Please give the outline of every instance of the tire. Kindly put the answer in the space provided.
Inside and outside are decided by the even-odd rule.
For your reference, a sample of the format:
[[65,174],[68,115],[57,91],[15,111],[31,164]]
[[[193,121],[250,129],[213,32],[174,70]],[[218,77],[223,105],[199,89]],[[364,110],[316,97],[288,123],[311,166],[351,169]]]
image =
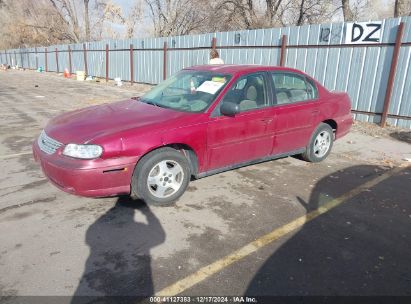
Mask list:
[[327,124],[321,123],[314,132],[307,147],[305,152],[301,155],[303,159],[309,162],[319,162],[325,159],[329,154],[331,150],[333,145],[334,137],[333,129]]
[[187,158],[183,154],[172,148],[166,147],[151,152],[144,156],[137,164],[134,170],[131,183],[131,197],[143,200],[147,205],[166,206],[170,205],[183,195],[189,183],[191,175],[190,168]]

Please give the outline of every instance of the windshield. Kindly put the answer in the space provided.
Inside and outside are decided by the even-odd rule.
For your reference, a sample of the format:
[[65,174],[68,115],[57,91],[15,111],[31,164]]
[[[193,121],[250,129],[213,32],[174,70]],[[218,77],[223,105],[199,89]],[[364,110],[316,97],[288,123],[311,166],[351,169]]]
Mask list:
[[231,75],[219,74],[206,71],[196,71],[188,70],[186,71],[182,71],[156,86],[146,94],[141,97],[141,101],[147,103],[166,108],[174,109],[179,111],[192,112],[202,112],[210,106],[218,94],[225,86],[231,78]]

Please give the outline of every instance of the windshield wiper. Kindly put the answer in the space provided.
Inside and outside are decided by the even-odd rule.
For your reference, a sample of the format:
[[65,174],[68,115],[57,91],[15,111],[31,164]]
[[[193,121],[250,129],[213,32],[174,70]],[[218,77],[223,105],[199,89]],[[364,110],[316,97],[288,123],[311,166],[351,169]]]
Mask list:
[[167,108],[167,107],[161,104],[157,103],[153,101],[143,100],[145,101],[141,100],[145,103],[148,104],[162,108]]
[[148,100],[141,98],[140,101],[144,103],[156,106],[159,106],[156,102]]

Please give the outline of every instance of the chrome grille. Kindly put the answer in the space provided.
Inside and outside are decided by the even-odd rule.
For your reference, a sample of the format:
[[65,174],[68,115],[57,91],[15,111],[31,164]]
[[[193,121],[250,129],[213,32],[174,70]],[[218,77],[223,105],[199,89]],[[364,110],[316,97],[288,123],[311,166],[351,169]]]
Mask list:
[[43,129],[38,139],[38,144],[41,150],[46,153],[50,155],[54,153],[58,148],[62,146],[62,143],[59,142],[55,140],[48,136],[47,135]]

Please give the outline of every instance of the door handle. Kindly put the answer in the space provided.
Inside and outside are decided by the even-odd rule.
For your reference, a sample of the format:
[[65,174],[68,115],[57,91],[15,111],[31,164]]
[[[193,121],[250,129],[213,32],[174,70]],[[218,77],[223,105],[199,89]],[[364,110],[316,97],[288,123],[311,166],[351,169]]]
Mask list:
[[317,109],[316,109],[312,111],[312,114],[319,114],[320,111]]
[[265,119],[261,119],[261,121],[267,124],[271,122],[272,122],[273,118],[263,118]]

